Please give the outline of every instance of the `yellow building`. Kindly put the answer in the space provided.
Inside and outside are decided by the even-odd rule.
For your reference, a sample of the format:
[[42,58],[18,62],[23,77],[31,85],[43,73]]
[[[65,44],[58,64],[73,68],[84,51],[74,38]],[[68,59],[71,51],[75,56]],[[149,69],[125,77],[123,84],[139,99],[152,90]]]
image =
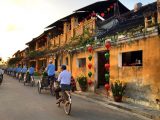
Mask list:
[[38,72],[42,67],[46,67],[47,63],[47,58],[46,54],[48,49],[48,39],[46,34],[45,32],[43,33],[39,36],[35,38],[31,41],[25,44],[28,45],[29,50],[28,51],[26,58],[26,59],[30,60],[28,62],[28,66],[32,66],[36,68],[34,69]]
[[[71,72],[74,78],[76,78],[82,74],[87,76],[87,80],[92,82],[92,84],[88,86],[88,91],[95,92],[101,94],[106,94],[104,86],[106,83],[110,83],[116,80],[120,80],[127,83],[125,98],[124,100],[133,102],[154,107],[160,109],[160,89],[159,75],[160,63],[159,61],[160,57],[160,52],[159,25],[159,8],[160,8],[156,2],[145,6],[141,6],[141,4],[136,4],[134,10],[130,10],[117,0],[112,1],[100,1],[87,6],[77,10],[72,14],[61,19],[55,22],[47,27],[49,30],[46,31],[41,35],[28,43],[30,53],[34,51],[40,51],[33,55],[29,54],[30,64],[35,64],[36,70],[39,70],[41,66],[45,65],[46,67],[48,59],[52,59],[54,64],[56,65],[56,70],[60,71],[60,67],[63,63],[67,65],[67,69]],[[105,76],[106,72],[105,65],[110,67],[108,74],[109,74],[109,81],[106,81]],[[108,51],[105,47],[106,43],[111,43],[111,47]],[[108,60],[105,57],[106,52],[108,52],[110,56]],[[92,56],[91,61],[87,58]],[[88,73],[92,73],[93,74],[89,77]],[[44,50],[43,54],[39,54]]]
[[[68,69],[72,72],[72,74],[75,78],[81,74],[86,75],[88,80],[90,80],[94,83],[90,86],[88,86],[88,91],[93,91],[99,93],[105,93],[104,85],[106,84],[105,75],[106,71],[104,66],[106,63],[110,63],[109,77],[110,75],[109,81],[110,83],[116,80],[120,80],[127,83],[127,88],[125,98],[126,101],[130,101],[158,108],[159,110],[159,105],[158,101],[160,100],[160,87],[159,76],[160,72],[157,70],[160,68],[160,64],[158,61],[160,57],[160,52],[158,31],[159,27],[157,23],[158,19],[157,14],[157,6],[156,2],[149,5],[143,6],[137,6],[134,10],[130,11],[126,9],[119,3],[111,3],[107,6],[114,4],[114,11],[110,11],[111,15],[106,17],[104,14],[99,17],[100,13],[100,8],[99,4],[104,2],[99,2],[87,6],[78,10],[71,15],[61,19],[47,27],[56,27],[60,29],[62,33],[55,36],[50,40],[53,52],[50,58],[54,59],[57,68],[59,68],[61,64],[66,64]],[[109,51],[110,57],[108,62],[104,56],[107,51],[104,43],[108,41],[111,43],[111,47]],[[84,15],[81,11],[90,11],[91,17],[84,17],[87,18],[79,22],[79,20]],[[91,43],[93,50],[91,53],[88,51],[86,45]],[[92,55],[92,61],[87,60],[89,55]],[[92,76],[88,77],[88,72],[92,72]],[[92,65],[91,69],[87,68],[90,63]],[[95,16],[93,15],[93,11],[95,11]],[[103,7],[101,7],[102,12]],[[93,6],[97,6],[96,8]]]

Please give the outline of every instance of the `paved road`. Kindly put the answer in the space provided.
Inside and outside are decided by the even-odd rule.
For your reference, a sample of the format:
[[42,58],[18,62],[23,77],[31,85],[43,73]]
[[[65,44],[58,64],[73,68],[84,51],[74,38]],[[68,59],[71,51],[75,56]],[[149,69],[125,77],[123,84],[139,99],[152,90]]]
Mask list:
[[47,91],[42,94],[38,94],[37,89],[36,87],[25,86],[21,83],[20,83],[16,80],[10,77],[5,75],[4,78],[4,82],[0,88],[0,120],[143,120],[133,115],[121,112],[114,110],[112,110],[97,104],[83,99],[75,96],[72,96],[72,103],[73,101],[71,115],[69,116],[65,115],[65,114],[62,107],[60,108],[57,107],[55,97],[51,96]]

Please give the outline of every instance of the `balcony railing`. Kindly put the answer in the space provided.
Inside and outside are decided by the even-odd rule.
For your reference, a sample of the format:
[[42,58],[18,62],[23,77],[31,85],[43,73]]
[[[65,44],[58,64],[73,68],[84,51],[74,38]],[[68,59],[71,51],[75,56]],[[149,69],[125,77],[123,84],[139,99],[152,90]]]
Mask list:
[[78,25],[75,29],[75,36],[78,36],[83,34],[83,25],[82,24]]
[[60,46],[58,45],[62,46],[70,41],[72,37],[79,36],[83,34],[84,33],[84,29],[87,28],[89,31],[89,33],[93,33],[95,31],[93,31],[95,27],[95,20],[93,19],[89,19],[91,20],[88,20],[83,23],[81,23],[73,29],[74,33],[73,35],[71,30],[69,31],[65,34],[58,35],[58,36],[51,39],[51,46],[52,44],[54,48],[54,46]]

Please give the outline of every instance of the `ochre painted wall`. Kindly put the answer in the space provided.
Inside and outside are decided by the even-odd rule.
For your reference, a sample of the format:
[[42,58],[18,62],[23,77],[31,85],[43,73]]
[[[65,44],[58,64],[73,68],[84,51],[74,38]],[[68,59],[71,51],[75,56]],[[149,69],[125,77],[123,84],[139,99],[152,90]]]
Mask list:
[[[72,74],[75,79],[79,76],[81,75],[85,75],[87,76],[87,80],[92,80],[94,83],[95,79],[94,81],[95,76],[94,78],[95,74],[94,69],[95,68],[94,63],[94,53],[90,53],[87,51],[82,51],[84,52],[79,52],[74,54],[72,60]],[[78,65],[78,59],[81,58],[86,58],[86,66],[82,68],[79,68]],[[88,90],[91,90],[92,88],[92,92],[94,88],[93,87],[95,86],[91,85],[93,86],[88,86]],[[92,75],[89,79],[88,75],[88,72],[91,71],[92,73]],[[91,55],[92,55],[92,60],[90,61],[88,60],[88,56]],[[88,68],[88,64],[90,63],[92,64],[92,68],[90,69]],[[78,82],[77,85],[78,87]]]
[[[159,99],[160,101],[160,39],[157,35],[156,37],[151,37],[149,38],[136,41],[133,42],[129,44],[128,43],[124,43],[119,46],[120,47],[114,46],[113,45],[110,51],[110,66],[111,64],[110,71],[110,81],[113,81],[118,79],[123,81],[127,83],[127,85],[126,96],[132,99],[139,100],[152,103],[156,103],[156,99]],[[143,63],[142,67],[135,66],[127,67],[118,67],[118,54],[123,52],[136,51],[138,50],[142,50],[142,59]]]

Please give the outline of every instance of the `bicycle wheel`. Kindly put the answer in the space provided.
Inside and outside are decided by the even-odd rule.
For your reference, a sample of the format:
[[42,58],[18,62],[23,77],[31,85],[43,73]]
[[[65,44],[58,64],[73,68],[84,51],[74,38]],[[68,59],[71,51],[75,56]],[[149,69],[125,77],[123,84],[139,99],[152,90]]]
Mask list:
[[38,85],[38,93],[41,94],[41,87],[39,82]]
[[67,115],[69,115],[71,111],[71,103],[68,101],[66,101],[64,105],[64,110]]
[[55,96],[55,91],[54,84],[55,83],[51,82],[50,91],[51,95],[54,96]]

